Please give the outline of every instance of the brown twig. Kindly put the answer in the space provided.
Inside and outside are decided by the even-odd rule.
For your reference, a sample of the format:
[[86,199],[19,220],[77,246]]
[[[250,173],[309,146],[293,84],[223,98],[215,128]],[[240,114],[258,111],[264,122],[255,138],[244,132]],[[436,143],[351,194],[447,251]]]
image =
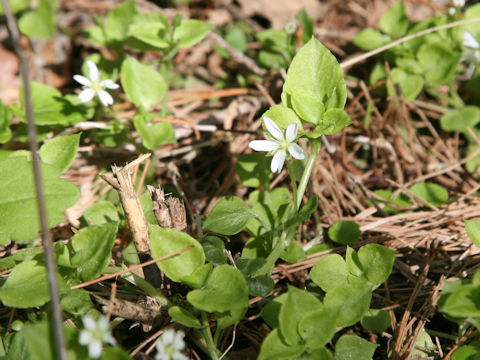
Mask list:
[[108,274],[98,278],[79,284],[73,286],[69,289],[73,290],[86,287],[100,282],[120,276],[127,273],[133,272],[144,267],[154,264],[158,262],[166,260],[183,253],[193,248],[193,245],[176,251],[172,253],[162,257],[155,259],[150,260],[146,262],[136,265],[130,267],[112,274]]

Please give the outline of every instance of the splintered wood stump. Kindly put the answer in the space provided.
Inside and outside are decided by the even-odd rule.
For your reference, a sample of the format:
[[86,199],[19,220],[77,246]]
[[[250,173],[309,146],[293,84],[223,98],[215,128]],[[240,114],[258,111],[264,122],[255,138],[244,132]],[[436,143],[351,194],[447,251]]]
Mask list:
[[151,196],[153,204],[153,211],[159,225],[165,228],[172,228],[184,232],[187,228],[187,222],[185,205],[182,200],[174,197],[168,197],[167,199],[162,188],[155,189],[153,186],[147,185],[147,189]]
[[[126,217],[139,258],[142,263],[151,259],[150,250],[150,240],[148,224],[139,199],[138,195],[135,190],[131,177],[131,172],[142,162],[152,154],[143,154],[137,159],[123,167],[112,166],[113,177],[103,174],[99,175],[116,190],[118,194],[125,213]],[[157,287],[161,285],[161,275],[157,265],[153,264],[143,268],[144,278],[152,284]]]

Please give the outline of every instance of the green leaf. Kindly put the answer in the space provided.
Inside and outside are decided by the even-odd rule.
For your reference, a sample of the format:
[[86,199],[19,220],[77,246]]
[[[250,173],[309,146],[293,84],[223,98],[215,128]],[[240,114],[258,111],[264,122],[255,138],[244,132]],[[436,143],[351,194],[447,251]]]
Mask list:
[[[20,11],[24,10],[28,8],[30,4],[30,0],[9,0],[9,4],[11,9],[13,13],[16,13]],[[0,14],[4,14],[3,6],[0,2]]]
[[33,248],[28,248],[18,251],[11,255],[0,259],[0,268],[3,270],[7,270],[12,268],[18,264],[25,261],[31,260],[37,258],[41,254],[43,254],[43,247],[35,247]]
[[369,308],[372,294],[371,284],[361,278],[351,277],[349,279],[349,283],[337,286],[327,293],[324,299],[324,305],[331,309],[333,311],[337,310],[338,314],[336,322],[338,326],[350,326],[354,324],[362,318]]
[[12,133],[10,129],[11,120],[12,118],[12,114],[9,108],[2,103],[2,102],[0,98],[0,143],[6,143],[11,139],[12,135]]
[[[33,113],[36,125],[53,125],[62,123],[64,120],[61,115],[62,108],[61,103],[56,99],[61,98],[61,93],[56,89],[47,85],[38,82],[32,81],[31,84],[32,99],[33,105]],[[22,88],[20,95],[23,110],[25,108],[25,103],[23,90]]]
[[134,115],[134,124],[135,128],[141,136],[143,145],[148,149],[153,151],[162,145],[176,143],[176,140],[173,126],[168,122],[146,123],[146,120],[144,116],[140,114]]
[[456,67],[460,58],[460,54],[452,49],[450,46],[440,43],[428,43],[421,46],[417,54],[417,57],[420,63],[423,67],[425,71],[425,78],[427,82],[434,86],[445,84],[455,73]]
[[[19,308],[25,308],[42,306],[50,300],[50,296],[48,286],[46,270],[45,266],[40,264],[34,260],[26,261],[18,265],[12,270],[4,284],[0,289],[0,299],[4,305]],[[67,292],[69,288],[65,281],[59,276],[57,276],[58,287],[61,294]]]
[[306,291],[298,289],[292,286],[288,287],[287,299],[280,309],[279,318],[279,329],[285,342],[290,345],[295,345],[301,342],[301,335],[299,332],[298,327],[301,320],[308,314],[321,309],[322,303],[313,295]]
[[246,37],[244,33],[239,27],[234,26],[230,28],[228,28],[224,38],[227,43],[229,44],[237,50],[241,52],[245,52],[247,49],[248,42]]
[[205,260],[205,256],[202,247],[200,243],[187,234],[178,230],[162,228],[157,225],[149,225],[151,247],[152,257],[157,258],[165,256],[189,246],[193,246],[193,248],[181,254],[157,263],[158,267],[172,280],[178,282],[183,282],[185,278],[194,273],[196,269],[204,264]]
[[151,13],[141,14],[136,15],[128,31],[128,35],[156,48],[165,48],[170,45],[166,39],[168,35],[168,19],[162,13],[156,12]]
[[[385,204],[391,204],[397,207],[408,207],[413,204],[410,200],[406,195],[402,193],[398,194],[395,198],[392,198],[393,194],[392,190],[386,190],[381,189],[373,191],[375,194],[382,198],[386,200]],[[392,206],[387,205],[382,209],[389,214],[401,212],[398,210]]]
[[259,316],[272,328],[277,328],[279,325],[279,314],[282,306],[286,301],[289,294],[285,293],[272,299],[261,311]]
[[41,0],[39,5],[34,9],[23,14],[18,21],[18,26],[22,32],[30,37],[37,38],[47,38],[51,37],[55,34],[56,22],[55,13],[58,5],[58,1],[45,0]]
[[[249,200],[252,205],[252,209],[271,229],[275,228],[286,220],[285,218],[288,214],[287,208],[291,202],[291,195],[287,188],[277,188],[272,191],[254,190],[249,196]],[[256,218],[251,218],[246,225],[249,232],[255,235],[259,235],[268,230],[264,228],[262,223]]]
[[455,350],[451,356],[451,360],[479,360],[480,358],[480,342],[478,341],[474,341],[466,345],[462,346]]
[[270,165],[270,161],[265,155],[261,153],[256,152],[249,154],[243,154],[239,156],[236,165],[236,171],[243,185],[249,187],[257,187],[262,186],[265,188],[269,188]]
[[347,113],[342,109],[331,109],[326,111],[323,118],[313,132],[307,133],[307,137],[313,138],[317,138],[322,135],[333,135],[340,131],[344,128],[352,123],[352,122]]
[[395,251],[381,245],[371,243],[373,244],[368,244],[360,248],[358,252],[358,258],[365,277],[375,288],[387,280],[392,270],[395,259]]
[[323,306],[313,312],[306,315],[298,324],[298,328],[302,338],[310,348],[315,349],[321,348],[329,342],[336,332],[336,324],[337,312],[324,306]]
[[440,124],[441,128],[445,131],[457,131],[465,134],[469,134],[467,129],[469,126],[472,130],[480,121],[480,108],[473,106],[465,106],[463,107],[449,110],[448,112],[443,115],[440,120]]
[[215,317],[217,321],[217,329],[220,331],[238,322],[244,318],[246,313],[248,309],[246,306],[245,308],[235,309],[225,312],[215,312]]
[[355,335],[342,335],[335,345],[335,360],[349,360],[353,359],[358,360],[370,360],[373,356],[376,349],[379,345],[367,341]]
[[181,48],[185,48],[193,46],[207,36],[207,35],[213,27],[213,25],[199,20],[193,19],[183,20],[180,25],[174,30],[173,37],[173,41]]
[[126,39],[128,32],[129,28],[138,12],[136,6],[135,1],[131,0],[127,0],[122,2],[113,10],[109,13],[105,21],[104,28],[104,32],[108,42],[116,41],[120,42]]
[[469,318],[480,317],[480,287],[476,284],[469,284],[461,286],[450,294],[445,300],[446,301],[439,302],[439,308],[441,312],[456,318]]
[[220,265],[215,268],[211,274],[204,288],[191,291],[187,294],[187,300],[198,309],[210,312],[223,312],[247,308],[249,306],[248,295],[248,289],[246,281],[241,272],[233,267],[228,265]]
[[363,317],[361,320],[361,324],[363,328],[369,331],[373,331],[381,335],[389,327],[391,323],[391,319],[388,311],[379,309],[379,310],[374,309],[370,309]]
[[[395,84],[399,84],[404,98],[405,100],[409,101],[413,100],[419,95],[423,88],[424,84],[424,80],[422,76],[409,73],[400,68],[394,68],[391,72],[391,78]],[[392,95],[394,91],[389,90]]]
[[410,187],[409,190],[421,198],[435,206],[439,206],[448,202],[448,191],[443,187],[437,184],[433,183],[417,183]]
[[153,106],[159,103],[165,95],[167,90],[167,86],[164,79],[159,73],[149,66],[143,64],[132,57],[127,57],[123,62],[121,68],[121,80],[122,86],[125,91],[128,98],[138,107],[148,110]]
[[275,70],[284,69],[288,66],[289,62],[286,60],[284,55],[271,50],[260,50],[258,54],[258,62],[263,68]]
[[226,264],[228,261],[224,241],[218,237],[214,236],[208,236],[200,241],[201,242],[207,261],[208,261],[214,264]]
[[169,307],[168,313],[172,320],[173,321],[190,328],[202,328],[206,325],[202,325],[198,319],[192,314],[188,311],[178,306],[174,306],[170,308]]
[[347,245],[351,245],[357,243],[361,237],[361,233],[359,225],[353,221],[337,221],[333,226],[329,228],[328,233],[329,237],[335,242]]
[[249,295],[254,296],[265,297],[269,292],[273,290],[275,284],[271,277],[267,275],[259,275],[251,278],[247,278],[247,283],[249,291]]
[[[32,165],[27,157],[21,156],[0,159],[0,203],[0,244],[4,244],[9,240],[24,242],[35,238],[40,228],[32,169]],[[60,173],[57,168],[47,164],[42,164],[42,179],[48,219],[48,226],[53,227],[65,219],[63,211],[73,205],[77,200],[79,191],[75,185],[66,180],[59,178]]]
[[331,290],[340,285],[347,284],[347,281],[349,273],[344,259],[339,254],[330,254],[316,263],[310,271],[309,276],[312,281],[319,286],[326,292]]
[[299,22],[302,26],[302,42],[304,43],[308,42],[311,38],[311,37],[315,35],[315,27],[313,19],[309,16],[305,9],[303,9],[295,15],[295,17]]
[[91,226],[80,230],[71,240],[72,251],[71,262],[75,266],[79,278],[83,281],[87,281],[95,278],[99,276],[110,262],[112,254],[111,253],[114,243],[117,231],[118,224],[114,222],[110,222],[105,224],[97,226]]
[[[330,51],[317,40],[313,37],[307,44],[303,46],[294,58],[289,68],[281,97],[284,105],[295,110],[292,98],[302,99],[306,98],[317,99],[324,105],[325,110],[336,109],[343,109],[346,101],[346,89],[343,71],[335,58]],[[315,109],[309,109],[309,113],[315,112]],[[294,102],[298,104],[301,100]]]
[[406,32],[408,28],[409,24],[407,16],[405,7],[403,1],[398,1],[385,12],[382,16],[380,20],[380,29],[384,32],[389,35],[394,39],[403,36]]
[[133,360],[126,351],[122,349],[116,346],[117,347],[108,347],[103,351],[102,355],[101,360]]
[[183,282],[193,288],[199,288],[205,285],[206,282],[209,277],[209,276],[212,271],[213,265],[210,263],[206,263],[197,268],[193,273],[187,276],[183,277]]
[[97,201],[91,206],[83,213],[83,218],[87,225],[102,225],[111,222],[119,222],[120,220],[117,209],[110,201]]
[[48,142],[43,145],[40,149],[40,155],[43,162],[50,164],[56,167],[63,173],[69,168],[76,156],[80,138],[80,134],[74,134],[72,135],[62,136],[54,138]]
[[61,306],[63,310],[71,314],[76,315],[86,315],[90,310],[94,308],[94,305],[92,301],[88,292],[83,289],[76,289],[70,291],[61,298]]
[[[298,125],[298,130],[299,132],[303,130],[302,124],[299,118],[295,112],[291,109],[282,105],[274,105],[267,110],[260,118],[268,117],[272,119],[280,128],[286,129],[290,123],[296,122]],[[262,122],[263,127],[266,132],[266,129],[264,123]]]
[[473,220],[465,220],[465,229],[471,241],[478,247],[480,247],[480,219],[475,219]]
[[373,50],[389,43],[392,39],[387,35],[383,34],[379,31],[371,28],[368,28],[361,31],[354,37],[353,42],[355,45],[364,50]]
[[305,345],[301,344],[291,346],[283,342],[279,332],[277,329],[275,329],[267,335],[262,344],[259,355],[257,360],[284,360],[295,359],[299,357],[305,350]]
[[253,215],[252,211],[248,205],[243,200],[238,197],[232,196],[227,196],[220,199],[209,214],[204,223],[204,228],[207,230],[226,235],[232,235],[242,231],[248,221]]

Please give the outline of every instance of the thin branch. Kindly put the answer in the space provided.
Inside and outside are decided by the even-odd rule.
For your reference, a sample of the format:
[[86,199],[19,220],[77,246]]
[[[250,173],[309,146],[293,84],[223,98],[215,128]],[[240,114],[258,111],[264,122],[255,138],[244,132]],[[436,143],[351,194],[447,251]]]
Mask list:
[[398,45],[411,40],[434,32],[472,23],[480,22],[480,18],[475,18],[471,19],[462,20],[447,24],[445,24],[427,29],[414,34],[403,37],[383,46],[365,53],[361,55],[345,61],[341,62],[340,65],[342,68],[346,68],[363,61],[369,58],[387,50]]
[[89,286],[96,283],[117,277],[127,273],[133,272],[134,271],[161,261],[166,260],[185,252],[193,248],[193,244],[191,246],[178,250],[168,255],[155,259],[150,260],[146,262],[136,265],[132,266],[128,268],[112,274],[108,274],[96,279],[91,280],[77,285],[71,286],[71,290],[82,288]]
[[61,360],[67,360],[67,355],[65,341],[62,324],[62,314],[58,292],[58,286],[56,276],[56,266],[53,254],[53,245],[49,232],[45,202],[41,174],[40,163],[37,152],[37,134],[34,120],[31,90],[29,76],[29,67],[20,45],[19,39],[20,37],[16,21],[9,4],[7,0],[2,0],[3,7],[7,21],[8,27],[14,48],[20,61],[20,68],[23,84],[28,133],[29,147],[32,153],[32,162],[35,188],[41,226],[41,235],[43,244],[47,273],[48,286],[51,299],[52,311],[52,317],[55,339],[55,343],[57,358]]

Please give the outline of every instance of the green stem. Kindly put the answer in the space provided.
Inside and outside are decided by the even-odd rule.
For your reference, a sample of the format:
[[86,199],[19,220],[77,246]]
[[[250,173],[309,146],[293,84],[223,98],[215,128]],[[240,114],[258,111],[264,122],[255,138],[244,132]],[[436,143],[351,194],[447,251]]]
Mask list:
[[208,321],[206,312],[202,311],[201,314],[203,324],[207,326],[201,329],[206,344],[207,350],[209,355],[212,360],[217,360],[219,359],[218,354],[218,349],[217,349],[213,340],[210,328],[208,325]]
[[[268,274],[270,274],[274,267],[276,262],[280,257],[285,250],[289,245],[291,237],[290,235],[291,229],[289,229],[288,232],[286,231],[283,232],[278,240],[274,245],[272,250],[267,257],[264,265],[253,274],[253,276]],[[295,229],[292,230],[295,231]]]
[[453,101],[457,104],[456,107],[459,108],[464,106],[464,103],[462,99],[459,95],[456,88],[455,87],[453,79],[449,84],[449,88],[452,98]]
[[433,88],[427,87],[426,86],[425,91],[433,96],[434,96],[440,100],[444,101],[454,108],[462,107],[463,105],[463,101],[459,104],[457,99],[454,98],[450,96],[446,95],[435,89]]
[[309,181],[317,157],[320,150],[321,143],[321,139],[312,139],[311,144],[311,152],[307,160],[304,171],[300,180],[297,191],[296,205],[296,209],[298,212]]
[[293,168],[293,162],[291,162],[287,160],[286,164],[287,164],[288,171],[291,179],[292,188],[293,192],[294,203],[297,204],[297,181],[294,169]]

